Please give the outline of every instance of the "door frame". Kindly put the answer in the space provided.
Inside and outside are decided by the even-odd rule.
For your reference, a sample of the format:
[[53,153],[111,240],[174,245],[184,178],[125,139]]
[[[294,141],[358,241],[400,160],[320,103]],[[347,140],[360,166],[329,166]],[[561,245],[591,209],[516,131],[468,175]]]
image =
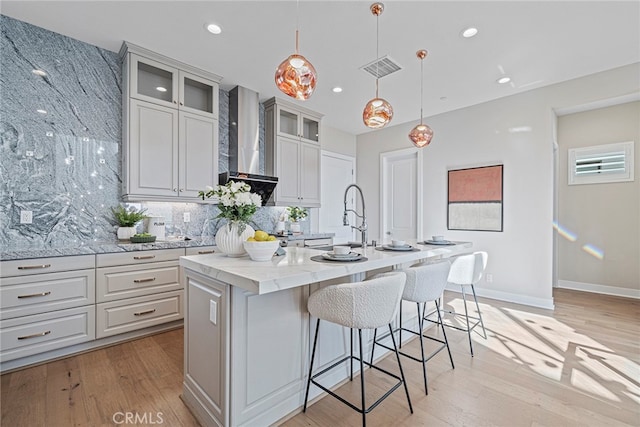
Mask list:
[[[334,157],[343,160],[351,162],[353,170],[352,176],[354,184],[356,182],[357,172],[357,160],[355,156],[348,155],[332,151],[322,149],[320,153],[321,159],[321,165],[320,170],[322,174],[322,163],[324,160],[325,156],[330,157]],[[319,217],[321,206],[318,210],[318,215],[314,215],[312,219],[311,224],[312,230],[319,230]],[[352,228],[351,233],[351,241],[355,238],[354,230]],[[322,203],[322,185],[321,187],[320,199]],[[351,224],[354,218],[350,216]]]
[[381,193],[379,234],[382,241],[385,237],[384,230],[386,222],[386,211],[385,207],[389,197],[385,183],[388,179],[387,174],[387,167],[392,160],[399,157],[404,157],[408,155],[414,154],[416,159],[416,172],[417,176],[416,191],[416,234],[415,238],[418,239],[423,235],[423,159],[422,150],[417,148],[407,148],[403,149],[390,151],[380,153],[380,193]]

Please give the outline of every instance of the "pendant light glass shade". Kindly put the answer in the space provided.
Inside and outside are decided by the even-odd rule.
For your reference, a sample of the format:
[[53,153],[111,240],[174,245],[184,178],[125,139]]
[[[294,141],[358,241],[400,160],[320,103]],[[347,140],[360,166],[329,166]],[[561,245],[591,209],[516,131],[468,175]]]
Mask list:
[[[298,25],[296,22],[295,49],[295,54],[291,55],[280,64],[277,69],[275,75],[275,84],[282,92],[291,97],[300,100],[306,100],[312,95],[316,87],[317,75],[315,68],[305,57],[299,54],[299,34]],[[299,15],[298,8],[298,2],[297,5],[297,20]]]
[[[387,125],[393,117],[393,108],[389,102],[378,96],[378,77],[376,77],[376,93],[375,98],[371,99],[366,105],[363,111],[363,121],[366,126],[373,129],[378,129]],[[384,9],[384,5],[381,3],[375,3],[370,6],[371,13],[376,16],[376,60],[379,60],[379,51],[378,46],[379,42],[378,27],[378,19]],[[376,69],[376,76],[380,75]]]
[[280,64],[277,69],[275,75],[275,84],[282,92],[291,97],[300,100],[307,100],[313,93],[316,86],[317,76],[316,71],[312,64],[303,56],[296,53],[291,55]]
[[421,99],[420,120],[420,124],[415,126],[410,132],[408,136],[415,146],[419,148],[422,148],[426,146],[431,142],[433,135],[433,130],[427,125],[423,124],[423,107],[422,103],[423,99],[423,60],[427,55],[427,51],[423,49],[416,52],[416,56],[420,59],[421,63]]
[[373,129],[381,128],[390,122],[393,116],[393,107],[385,99],[376,97],[368,102],[365,107],[363,113],[363,120],[366,126]]

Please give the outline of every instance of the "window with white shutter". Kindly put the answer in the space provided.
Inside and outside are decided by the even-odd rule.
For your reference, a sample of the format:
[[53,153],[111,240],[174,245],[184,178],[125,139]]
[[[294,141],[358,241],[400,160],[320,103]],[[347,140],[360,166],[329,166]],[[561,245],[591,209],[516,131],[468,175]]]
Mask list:
[[568,149],[568,184],[570,185],[634,181],[634,141],[629,142],[615,143],[596,146]]

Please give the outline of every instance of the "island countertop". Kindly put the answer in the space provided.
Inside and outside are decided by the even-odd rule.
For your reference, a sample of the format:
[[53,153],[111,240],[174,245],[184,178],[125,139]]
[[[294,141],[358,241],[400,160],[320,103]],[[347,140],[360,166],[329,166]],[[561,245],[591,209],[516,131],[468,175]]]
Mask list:
[[260,262],[253,261],[247,256],[234,258],[221,254],[217,254],[185,256],[180,258],[180,265],[225,283],[233,285],[256,294],[265,294],[318,282],[392,266],[419,261],[428,258],[453,255],[467,251],[473,246],[471,242],[457,242],[451,246],[423,245],[408,241],[418,251],[382,251],[370,246],[362,253],[362,248],[354,248],[353,251],[364,255],[368,260],[355,262],[313,261],[311,257],[321,255],[324,251],[299,247],[286,247],[286,255],[272,257],[272,261]]

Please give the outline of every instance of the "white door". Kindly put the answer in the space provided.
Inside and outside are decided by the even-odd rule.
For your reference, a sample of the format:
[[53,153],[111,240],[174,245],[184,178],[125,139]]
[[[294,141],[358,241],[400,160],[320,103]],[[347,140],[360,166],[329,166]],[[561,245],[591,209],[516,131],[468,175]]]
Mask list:
[[381,223],[381,235],[386,242],[392,239],[406,240],[411,239],[418,239],[422,232],[422,224],[419,220],[422,203],[422,185],[421,158],[417,149],[406,149],[381,154],[381,182],[382,193]]
[[[354,240],[353,230],[348,226],[343,226],[343,221],[344,203],[343,202],[344,192],[348,185],[355,182],[355,157],[347,156],[341,154],[324,151],[322,152],[321,171],[322,184],[321,187],[321,207],[319,210],[319,231],[335,233],[334,240],[335,243],[344,243]],[[355,205],[354,198],[357,191],[351,190],[348,199],[348,208],[353,209]],[[350,224],[354,224],[355,217],[351,213],[349,218]]]

